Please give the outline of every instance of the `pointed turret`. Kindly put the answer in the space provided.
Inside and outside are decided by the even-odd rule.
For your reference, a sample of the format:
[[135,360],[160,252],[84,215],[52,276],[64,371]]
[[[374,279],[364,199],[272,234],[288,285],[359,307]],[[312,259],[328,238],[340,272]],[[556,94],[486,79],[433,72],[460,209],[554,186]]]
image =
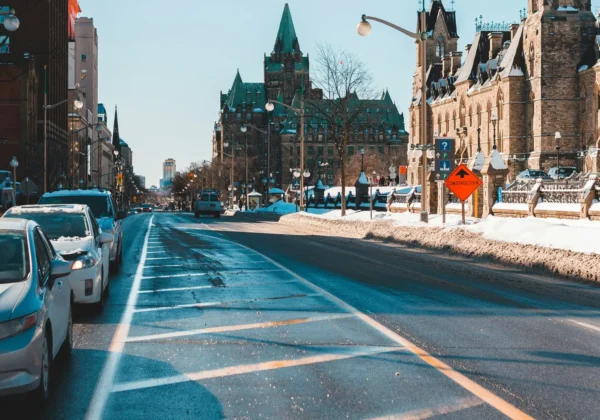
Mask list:
[[119,153],[121,152],[120,137],[119,133],[118,118],[117,107],[115,104],[115,113],[114,122],[113,135],[112,142],[114,149],[115,151],[116,149]]
[[287,53],[301,53],[299,44],[290,10],[289,6],[286,2],[284,9],[275,43],[274,52],[286,54]]

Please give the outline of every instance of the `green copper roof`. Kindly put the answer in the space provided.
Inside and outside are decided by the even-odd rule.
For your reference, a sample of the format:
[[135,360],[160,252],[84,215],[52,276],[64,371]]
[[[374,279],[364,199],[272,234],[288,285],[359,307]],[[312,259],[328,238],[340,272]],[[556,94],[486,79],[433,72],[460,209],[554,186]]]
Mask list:
[[[275,51],[277,51],[278,42],[281,49],[281,53],[291,53],[300,52],[298,41],[289,6],[286,2],[278,31],[275,47]],[[295,46],[299,47],[297,52]]]
[[224,105],[227,105],[231,109],[235,109],[238,105],[247,104],[254,104],[254,108],[264,108],[266,101],[265,96],[264,83],[244,83],[238,70],[231,88],[227,94],[223,94],[222,97],[224,100]]

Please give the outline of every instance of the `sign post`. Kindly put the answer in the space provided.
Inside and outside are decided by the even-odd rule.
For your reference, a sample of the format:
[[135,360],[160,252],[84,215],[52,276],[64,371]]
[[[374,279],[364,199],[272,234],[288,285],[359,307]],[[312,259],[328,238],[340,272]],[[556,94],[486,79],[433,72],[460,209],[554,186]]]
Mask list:
[[466,224],[465,211],[465,202],[482,184],[482,180],[478,177],[463,164],[460,164],[448,177],[445,182],[445,184],[461,202],[462,210],[462,220],[463,224]]
[[441,182],[442,210],[443,223],[445,226],[446,220],[446,187],[445,182],[448,178],[455,168],[455,139],[446,137],[436,137],[435,140],[435,175],[436,181]]

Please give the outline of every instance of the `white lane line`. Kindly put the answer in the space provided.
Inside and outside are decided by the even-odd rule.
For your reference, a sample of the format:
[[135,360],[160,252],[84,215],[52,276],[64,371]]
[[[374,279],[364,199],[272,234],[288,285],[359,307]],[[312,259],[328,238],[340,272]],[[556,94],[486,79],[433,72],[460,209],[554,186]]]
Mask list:
[[163,250],[159,251],[148,251],[147,254],[163,254],[167,252],[167,250]]
[[325,354],[293,360],[279,360],[253,364],[228,367],[224,368],[185,374],[161,378],[127,382],[115,385],[111,392],[120,392],[150,388],[186,382],[204,380],[264,371],[315,364],[366,356],[403,351],[406,349],[395,347],[359,347],[357,348],[352,348],[344,352]]
[[[365,323],[373,328],[396,343],[408,349],[423,361],[456,383],[460,386],[485,402],[510,418],[527,419],[533,420],[533,418],[492,392],[455,370],[450,366],[425,351],[409,340],[403,337],[336,296],[299,275],[288,268],[265,255],[244,245],[238,244],[238,245],[263,257],[275,266],[280,268],[307,286],[321,294],[331,302],[341,308],[355,315]],[[234,243],[232,240],[223,239],[229,242]],[[209,229],[211,229],[208,225],[204,225]]]
[[146,258],[146,261],[155,260],[165,260],[169,259],[171,260],[174,258],[172,257],[155,257],[153,258]]
[[141,290],[137,293],[142,294],[149,294],[167,292],[186,291],[191,290],[210,289],[215,287],[216,286],[209,285],[206,285],[202,286],[183,287],[179,288],[169,288],[153,290]]
[[479,406],[484,404],[483,401],[475,397],[468,398],[463,398],[458,400],[453,404],[449,404],[441,405],[436,407],[421,409],[375,418],[370,420],[424,420],[439,416],[458,412],[470,408]]
[[[148,294],[168,292],[185,291],[191,290],[208,289],[217,289],[223,287],[218,287],[210,285],[205,285],[203,286],[196,286],[173,288],[168,288],[152,290],[141,290],[137,293],[144,294]],[[241,283],[237,284],[235,283],[231,284],[231,283],[226,284],[225,288],[238,287],[242,287],[269,286],[278,286],[282,284],[297,283],[297,280],[289,280],[287,281],[264,282],[250,283]]]
[[171,278],[192,277],[208,276],[211,273],[187,273],[183,274],[171,274],[167,275],[151,276],[146,276],[142,277],[142,280],[158,279]]
[[108,351],[109,353],[106,361],[103,367],[93,395],[93,397],[85,416],[86,420],[101,420],[116,374],[125,343],[128,336],[140,286],[146,257],[149,236],[151,231],[154,215],[149,220],[148,226],[140,258],[137,269],[123,314],[114,334]]
[[144,269],[159,268],[167,268],[182,267],[182,265],[180,264],[174,264],[172,265],[149,265],[144,266]]
[[297,298],[307,298],[321,296],[318,294],[298,294],[294,295],[268,298],[260,298],[229,301],[224,301],[210,302],[187,304],[176,305],[157,307],[150,307],[138,309],[134,309],[134,313],[144,313],[149,312],[173,310],[191,308],[200,308],[245,303],[251,303],[263,301],[292,299]]
[[573,320],[569,320],[569,322],[570,322],[581,327],[595,331],[600,332],[600,327],[579,321]]
[[335,320],[354,316],[350,314],[340,314],[338,315],[333,315],[304,318],[293,319],[282,321],[276,321],[239,325],[216,327],[166,333],[133,337],[129,337],[126,342],[136,342],[157,340],[181,337],[215,333],[220,333],[255,329],[276,328],[276,327]]

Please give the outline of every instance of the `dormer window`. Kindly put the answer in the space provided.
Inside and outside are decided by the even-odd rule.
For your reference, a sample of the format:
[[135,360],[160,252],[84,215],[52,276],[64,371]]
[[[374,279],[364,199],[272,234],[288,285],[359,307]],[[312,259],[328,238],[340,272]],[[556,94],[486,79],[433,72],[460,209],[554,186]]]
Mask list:
[[445,53],[445,48],[444,39],[442,35],[439,35],[439,36],[436,43],[436,56],[440,58],[444,57]]

